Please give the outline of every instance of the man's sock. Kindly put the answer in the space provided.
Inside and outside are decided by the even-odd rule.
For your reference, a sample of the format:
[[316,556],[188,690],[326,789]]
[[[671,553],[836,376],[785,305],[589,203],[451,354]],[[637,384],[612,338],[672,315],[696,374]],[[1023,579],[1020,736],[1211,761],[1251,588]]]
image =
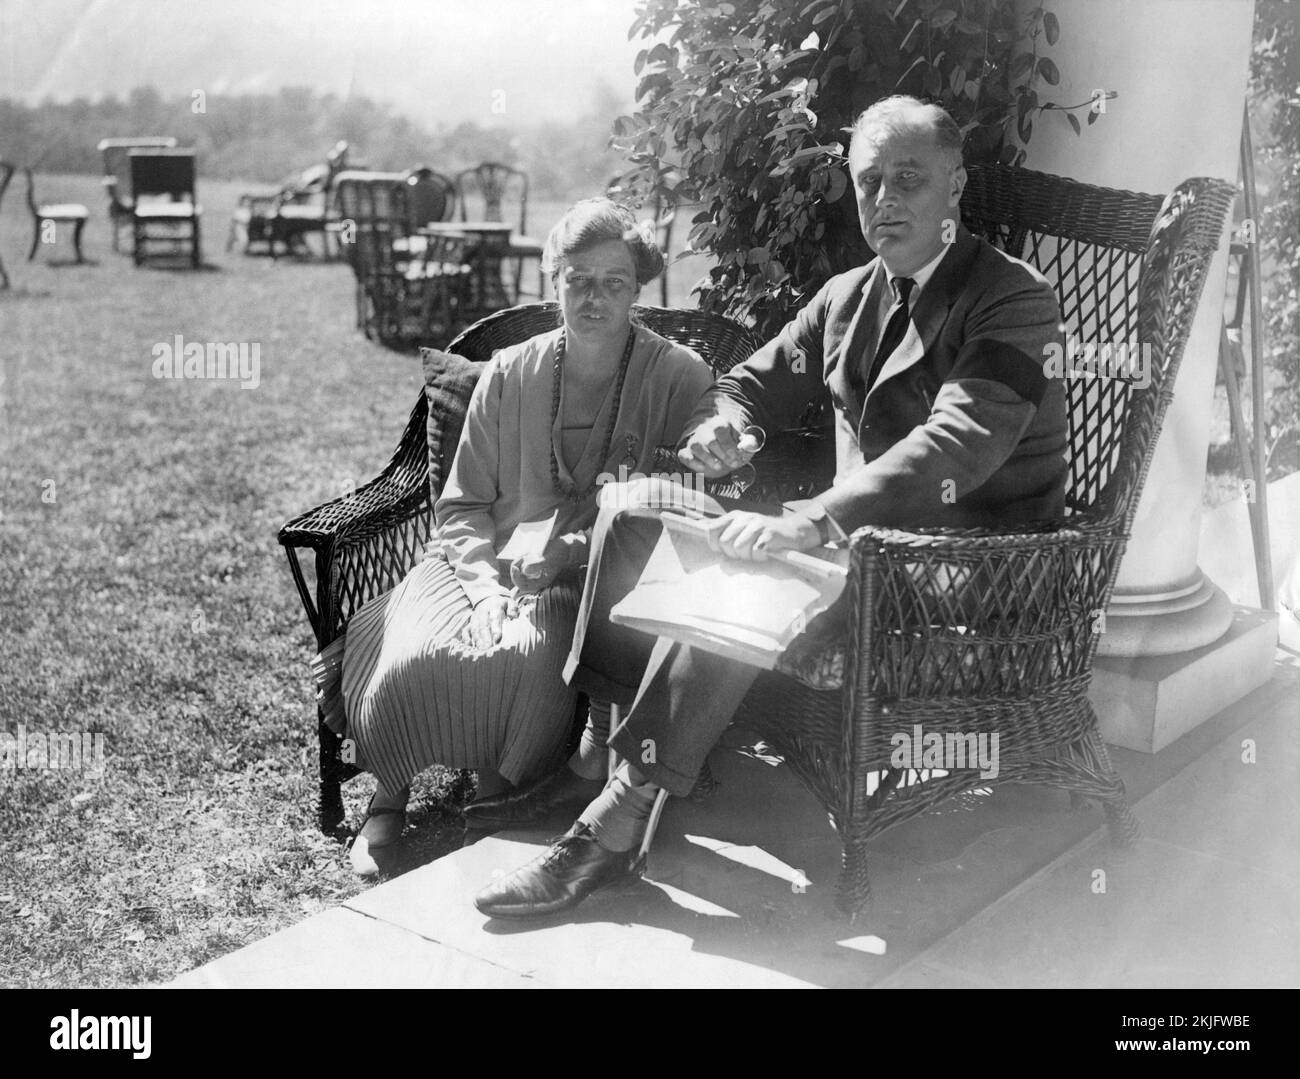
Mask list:
[[623,761],[610,778],[603,791],[582,813],[578,819],[590,827],[600,845],[610,851],[629,851],[641,842],[659,787],[646,779],[629,764]]
[[607,743],[610,731],[611,713],[611,704],[592,700],[589,703],[589,716],[582,733],[579,747],[568,761],[569,769],[582,778],[592,780],[606,780],[608,756]]

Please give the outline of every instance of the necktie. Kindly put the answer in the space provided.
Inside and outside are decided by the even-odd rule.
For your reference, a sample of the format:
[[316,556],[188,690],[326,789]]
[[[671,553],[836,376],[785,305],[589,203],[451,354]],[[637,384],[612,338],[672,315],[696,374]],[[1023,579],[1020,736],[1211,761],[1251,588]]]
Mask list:
[[879,346],[875,354],[864,389],[869,390],[874,384],[887,359],[898,346],[905,336],[909,320],[909,295],[915,283],[912,278],[898,277],[892,280],[896,296],[896,302],[891,308]]

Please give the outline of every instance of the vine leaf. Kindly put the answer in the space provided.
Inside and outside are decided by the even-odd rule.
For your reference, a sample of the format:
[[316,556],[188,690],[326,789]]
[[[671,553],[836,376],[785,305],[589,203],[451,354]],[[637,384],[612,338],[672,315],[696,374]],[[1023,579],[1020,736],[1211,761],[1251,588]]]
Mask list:
[[[1060,20],[1046,10],[1047,0],[864,0],[636,0],[640,92],[635,113],[614,123],[615,148],[626,155],[630,173],[645,191],[671,188],[680,202],[698,201],[690,231],[692,249],[712,257],[713,266],[696,290],[703,306],[753,323],[760,332],[774,333],[830,275],[860,264],[866,251],[856,228],[855,196],[839,144],[861,108],[891,93],[915,93],[947,108],[961,130],[970,162],[1021,163],[1038,113],[1045,110],[1034,87],[1058,85],[1062,72],[1042,51],[1060,42]],[[1086,118],[1057,105],[1077,133]],[[676,170],[670,186],[664,179],[666,169]]]

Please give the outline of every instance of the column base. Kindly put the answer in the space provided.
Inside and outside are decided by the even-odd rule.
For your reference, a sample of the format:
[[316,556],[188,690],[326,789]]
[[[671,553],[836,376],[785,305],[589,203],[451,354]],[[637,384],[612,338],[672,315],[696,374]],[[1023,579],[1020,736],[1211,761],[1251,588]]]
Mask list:
[[1106,612],[1106,621],[1098,649],[1098,656],[1128,657],[1177,655],[1209,645],[1227,633],[1233,618],[1233,606],[1227,595],[1197,569],[1195,580],[1186,587],[1162,596],[1126,595],[1116,591]]
[[1101,736],[1106,743],[1143,752],[1155,753],[1270,679],[1278,640],[1278,613],[1243,607],[1233,607],[1227,633],[1209,645],[1174,655],[1128,657],[1120,656],[1097,656],[1089,697],[1098,715]]

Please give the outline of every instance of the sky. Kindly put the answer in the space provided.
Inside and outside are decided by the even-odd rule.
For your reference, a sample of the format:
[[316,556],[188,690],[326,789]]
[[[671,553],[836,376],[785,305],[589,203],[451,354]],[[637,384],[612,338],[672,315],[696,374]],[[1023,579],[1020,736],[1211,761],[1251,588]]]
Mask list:
[[471,120],[487,126],[505,121],[528,123],[587,112],[602,81],[631,105],[634,87],[633,58],[643,43],[627,41],[635,0],[0,0],[0,95],[29,102],[124,94],[135,86],[153,84],[168,97],[174,94],[272,91],[283,85],[305,85],[344,96],[355,93],[386,101],[430,128]]

